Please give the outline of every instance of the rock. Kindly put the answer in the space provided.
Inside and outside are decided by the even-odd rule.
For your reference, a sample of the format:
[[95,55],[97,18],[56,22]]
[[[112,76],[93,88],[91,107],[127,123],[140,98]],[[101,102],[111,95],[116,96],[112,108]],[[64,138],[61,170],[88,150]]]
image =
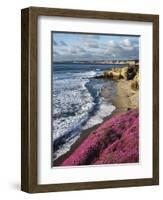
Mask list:
[[137,91],[139,88],[139,83],[137,81],[133,81],[132,83],[131,81],[131,86],[132,90]]
[[128,67],[127,76],[127,80],[131,80],[135,77],[136,73],[136,71],[134,67],[133,66],[129,66],[131,67]]
[[110,70],[106,71],[101,75],[94,78],[107,78],[115,80],[123,79],[128,80],[133,80],[136,75],[137,75],[139,67],[138,65],[128,65],[130,66],[121,67],[123,68],[117,67],[113,68]]
[[113,72],[111,71],[107,71],[105,72],[104,73],[104,77],[106,78],[110,78],[108,77],[112,78],[113,76]]
[[113,71],[111,74],[112,74],[112,78],[115,80],[117,80],[121,78],[121,74],[120,71],[116,72]]
[[139,73],[137,73],[134,78],[132,82],[131,81],[131,86],[132,90],[137,91],[139,88]]
[[126,81],[127,79],[127,75],[128,67],[125,67],[121,69],[121,78],[125,79]]
[[139,73],[137,73],[134,78],[133,80],[140,82],[139,81]]

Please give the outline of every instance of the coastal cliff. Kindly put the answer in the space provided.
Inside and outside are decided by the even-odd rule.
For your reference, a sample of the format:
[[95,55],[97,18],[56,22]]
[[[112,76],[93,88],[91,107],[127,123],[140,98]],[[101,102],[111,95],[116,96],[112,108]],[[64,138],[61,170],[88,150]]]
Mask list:
[[[131,66],[127,66],[120,68],[114,68],[110,70],[104,72],[102,75],[98,76],[98,78],[103,78],[115,81],[116,83],[116,98],[113,99],[113,104],[115,104],[118,111],[119,112],[125,112],[131,109],[135,109],[139,107],[139,66],[137,65],[133,65]],[[105,95],[105,91],[107,94],[107,87],[102,89],[102,95],[106,96]]]
[[135,76],[139,74],[139,66],[138,64],[136,65],[129,65],[122,67],[115,67],[111,69],[106,71],[101,75],[94,77],[97,78],[109,78],[114,80],[118,80],[122,79],[127,80],[133,80]]

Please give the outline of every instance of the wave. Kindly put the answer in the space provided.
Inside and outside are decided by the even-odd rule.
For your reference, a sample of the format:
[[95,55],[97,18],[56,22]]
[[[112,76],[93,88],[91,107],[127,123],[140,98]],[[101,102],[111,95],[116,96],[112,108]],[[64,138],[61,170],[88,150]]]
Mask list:
[[55,159],[67,151],[71,145],[79,136],[81,129],[82,124],[85,123],[89,116],[89,112],[92,111],[95,104],[93,101],[93,98],[86,87],[86,83],[89,83],[89,78],[94,76],[96,73],[93,71],[89,72],[81,73],[74,73],[64,74],[59,76],[53,81],[54,85],[53,98],[53,143],[54,155],[53,155]]
[[60,73],[53,76],[53,108],[52,112],[53,116],[53,125],[52,123],[53,131],[53,161],[65,153],[70,149],[72,145],[80,136],[82,130],[87,129],[93,126],[102,122],[104,117],[110,115],[115,108],[112,104],[108,104],[100,95],[100,91],[104,83],[102,82],[94,82],[89,78],[96,76],[98,72],[92,71],[83,72],[73,73],[70,72],[66,73]]
[[111,113],[117,108],[111,104],[109,106],[105,101],[103,102],[102,102],[99,108],[99,109],[96,114],[89,119],[86,124],[83,128],[84,130],[92,127],[103,122],[104,118],[110,115],[111,115]]

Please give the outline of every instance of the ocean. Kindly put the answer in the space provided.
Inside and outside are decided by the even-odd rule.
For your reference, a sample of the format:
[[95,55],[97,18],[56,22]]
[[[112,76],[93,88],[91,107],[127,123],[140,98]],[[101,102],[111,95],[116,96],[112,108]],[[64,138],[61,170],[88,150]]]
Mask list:
[[[68,151],[69,151],[73,143],[79,138],[82,131],[83,130],[87,129],[103,122],[103,119],[111,114],[115,109],[115,107],[112,103],[111,99],[115,94],[115,84],[113,81],[104,79],[96,79],[92,78],[101,74],[106,70],[117,66],[118,65],[82,64],[78,64],[76,63],[72,64],[68,63],[60,64],[53,63],[52,72],[52,134],[53,150],[52,159],[53,161]],[[109,90],[110,100],[104,99],[101,95],[101,89],[106,86]]]

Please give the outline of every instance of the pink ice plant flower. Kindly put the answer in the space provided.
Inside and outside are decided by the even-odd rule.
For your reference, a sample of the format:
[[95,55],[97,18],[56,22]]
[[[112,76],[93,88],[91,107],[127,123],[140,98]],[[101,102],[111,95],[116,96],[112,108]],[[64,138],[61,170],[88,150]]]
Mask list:
[[100,125],[96,130],[90,133],[90,134],[84,141],[66,160],[62,162],[61,166],[83,165],[98,164],[103,164],[134,163],[139,161],[139,114],[138,109],[134,109],[127,112],[123,114],[119,114],[106,121]]

